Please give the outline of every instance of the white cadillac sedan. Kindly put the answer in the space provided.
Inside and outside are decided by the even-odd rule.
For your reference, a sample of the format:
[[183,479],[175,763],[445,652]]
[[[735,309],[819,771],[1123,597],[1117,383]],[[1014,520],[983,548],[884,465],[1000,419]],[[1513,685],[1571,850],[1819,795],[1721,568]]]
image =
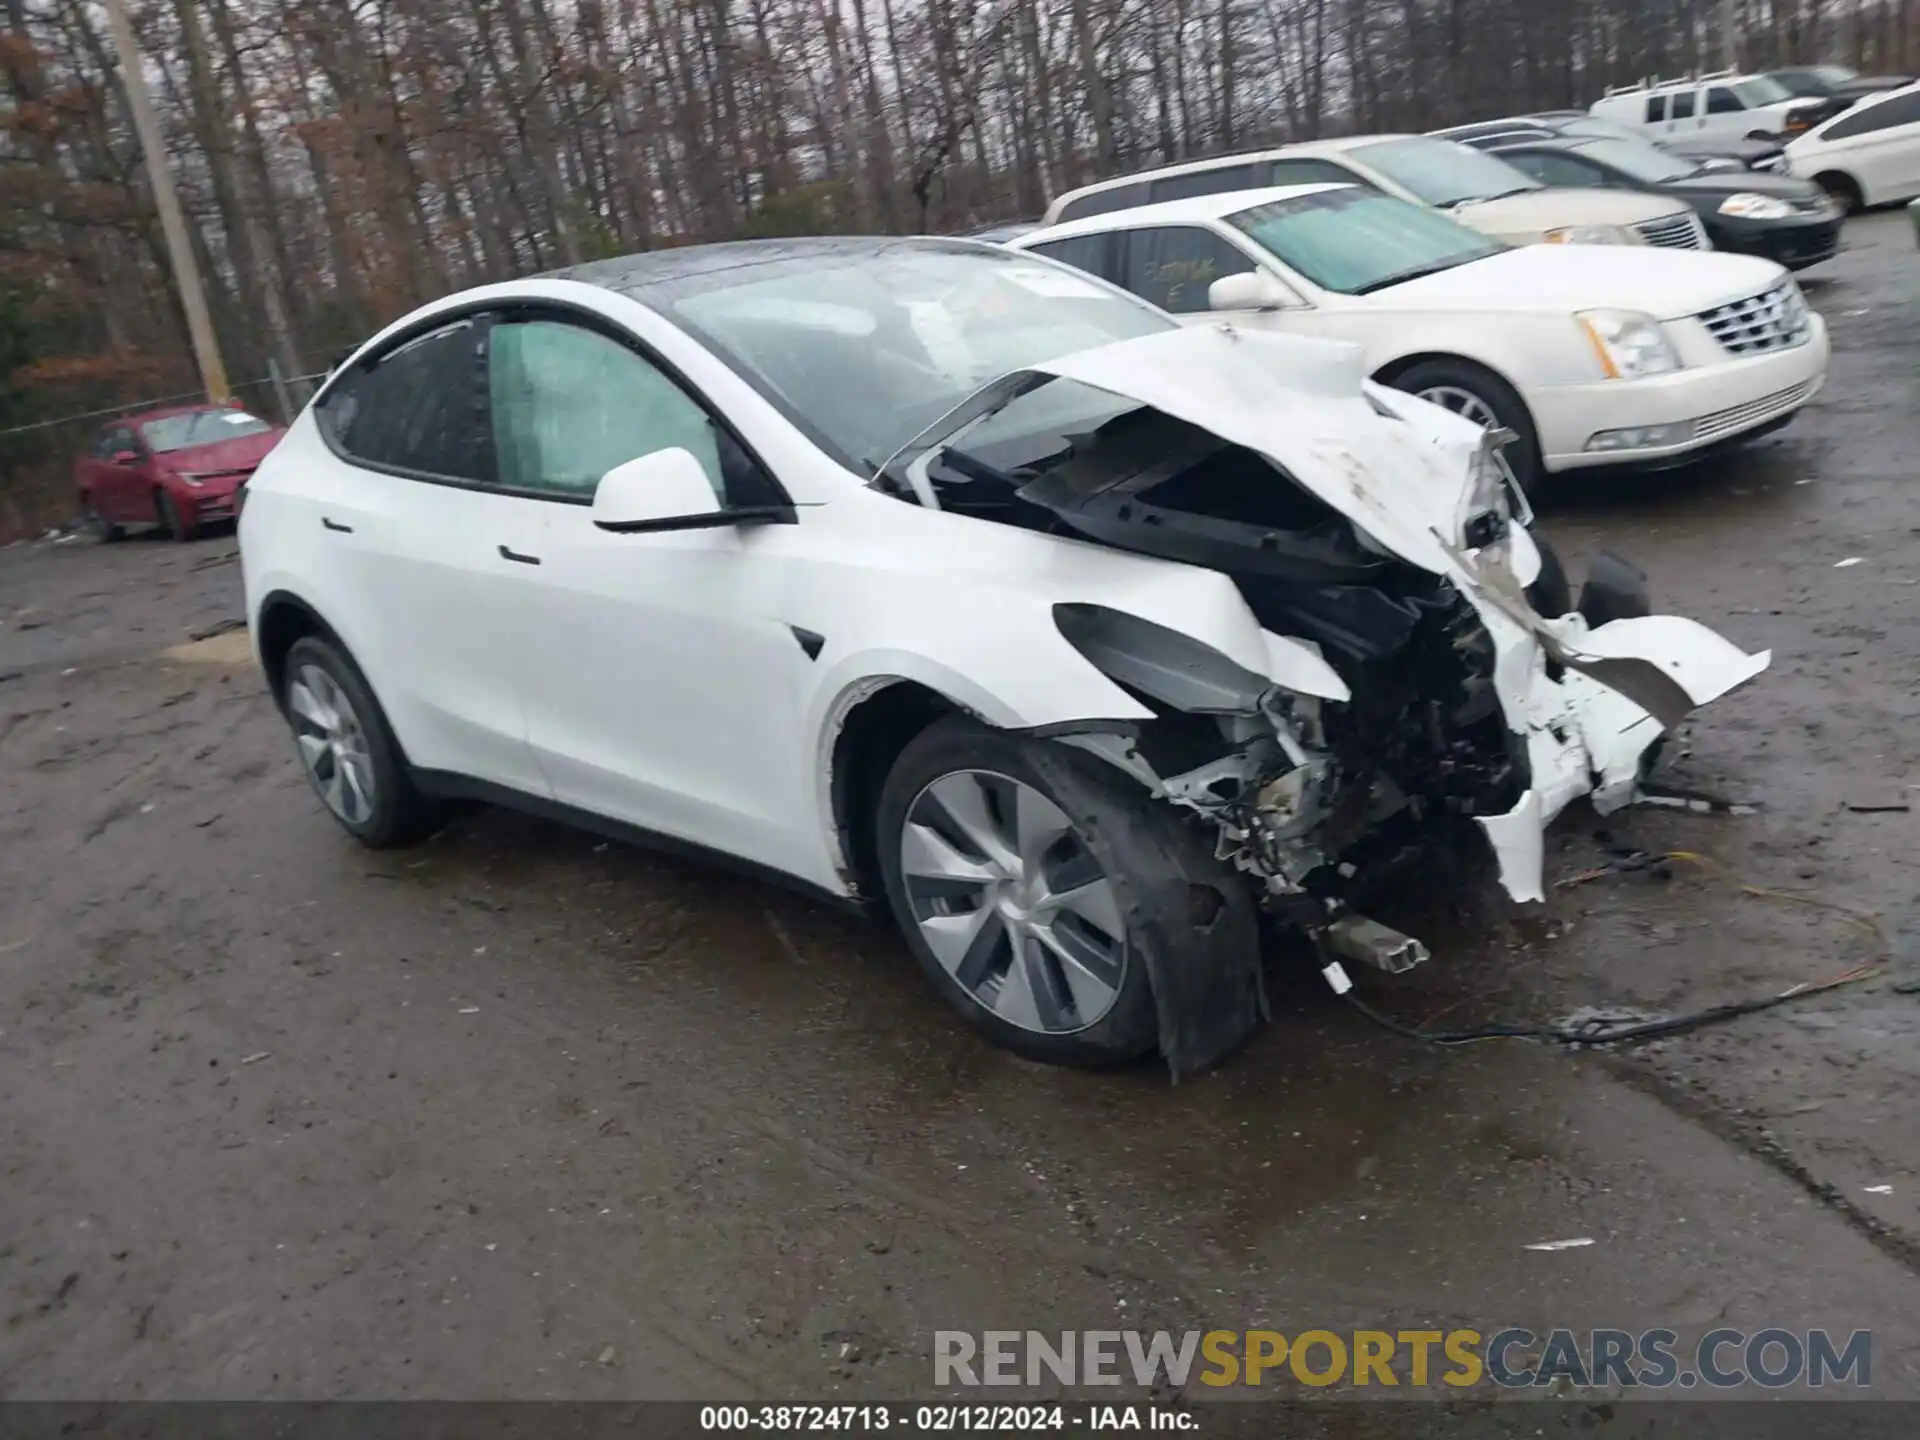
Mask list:
[[1498,439],[1423,401],[1365,382],[1357,349],[1215,325],[1183,328],[1140,300],[1049,261],[967,241],[819,239],[663,251],[465,292],[394,323],[338,369],[247,486],[240,533],[251,637],[312,786],[341,827],[373,847],[422,837],[450,798],[483,798],[722,860],[850,903],[887,908],[941,995],[994,1040],[1042,1061],[1101,1065],[1158,1050],[1177,1072],[1215,1062],[1265,1014],[1255,915],[1264,906],[1302,927],[1330,954],[1395,970],[1422,958],[1418,942],[1368,922],[1356,908],[1397,857],[1464,831],[1486,849],[1510,895],[1541,899],[1542,829],[1575,797],[1627,804],[1661,731],[1767,665],[1689,619],[1648,614],[1641,577],[1617,560],[1596,567],[1576,605],[1495,463]]
[[1661,466],[1692,460],[1711,447],[1754,438],[1786,423],[1819,391],[1829,358],[1826,328],[1782,266],[1752,257],[1648,247],[1561,245],[1506,246],[1441,214],[1362,187],[1320,185],[1203,196],[1101,215],[1024,234],[1010,244],[1102,276],[1191,323],[1230,313],[1240,325],[1350,341],[1362,347],[1368,375],[1516,436],[1506,455],[1523,486],[1544,477],[1601,465]]

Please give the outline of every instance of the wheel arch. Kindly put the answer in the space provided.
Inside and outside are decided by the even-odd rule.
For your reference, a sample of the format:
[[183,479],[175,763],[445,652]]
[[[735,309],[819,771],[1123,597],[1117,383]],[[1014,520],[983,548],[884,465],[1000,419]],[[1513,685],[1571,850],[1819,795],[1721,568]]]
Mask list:
[[1466,354],[1456,350],[1424,349],[1400,355],[1377,366],[1370,378],[1381,384],[1395,387],[1399,377],[1420,365],[1430,363],[1461,365],[1484,371],[1508,387],[1526,405],[1524,394],[1520,386],[1503,366],[1479,356]]
[[1869,203],[1867,191],[1859,179],[1844,167],[1830,164],[1818,169],[1812,177],[1813,181],[1830,194],[1837,188],[1851,194],[1853,209],[1863,208]]
[[274,703],[284,711],[284,674],[287,655],[298,640],[311,636],[322,638],[340,650],[351,661],[357,665],[351,649],[310,603],[288,590],[274,590],[264,597],[257,609],[254,624],[255,647]]
[[891,674],[858,682],[844,692],[829,721],[829,736],[825,749],[827,798],[834,868],[854,899],[871,906],[885,903],[874,823],[882,787],[903,749],[931,725],[949,715],[980,715],[926,683]]

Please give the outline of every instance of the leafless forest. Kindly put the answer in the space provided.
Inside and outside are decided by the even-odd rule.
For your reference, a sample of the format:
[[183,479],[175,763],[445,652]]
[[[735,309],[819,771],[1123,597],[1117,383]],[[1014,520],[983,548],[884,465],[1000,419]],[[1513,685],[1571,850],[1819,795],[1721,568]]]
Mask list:
[[[453,287],[661,244],[834,230],[944,230],[1037,212],[1053,192],[1103,173],[1282,138],[1431,126],[1527,108],[1588,104],[1606,84],[1718,57],[1719,0],[129,0],[232,378],[310,371],[383,320]],[[103,12],[92,0],[8,0],[0,48],[0,432],[0,531],[44,521],[77,434],[69,426],[13,427],[194,387],[185,330]],[[1914,0],[1738,0],[1743,63],[1837,59],[1880,72],[1920,65]],[[263,389],[241,387],[251,404],[271,408]]]

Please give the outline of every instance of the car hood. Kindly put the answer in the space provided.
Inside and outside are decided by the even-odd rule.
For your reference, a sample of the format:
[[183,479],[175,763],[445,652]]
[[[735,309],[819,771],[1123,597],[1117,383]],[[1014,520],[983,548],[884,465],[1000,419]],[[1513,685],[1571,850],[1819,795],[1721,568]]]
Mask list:
[[1553,187],[1482,201],[1470,201],[1453,208],[1452,213],[1462,222],[1485,233],[1503,236],[1536,236],[1553,229],[1577,225],[1609,225],[1630,227],[1676,213],[1673,200],[1634,192],[1574,187]]
[[278,442],[285,431],[275,429],[213,443],[187,447],[162,453],[156,457],[163,467],[176,473],[197,474],[213,474],[254,470]]
[[[1468,516],[1471,459],[1481,440],[1478,428],[1441,409],[1370,385],[1360,347],[1337,342],[1239,328],[1223,322],[1174,329],[1075,353],[1010,374],[984,387],[914,438],[883,467],[883,473],[912,473],[914,464],[978,421],[1053,379],[1073,380],[1162,411],[1265,456],[1313,494],[1402,557],[1432,571],[1446,568],[1446,546],[1459,544]],[[1410,423],[1400,412],[1410,402],[1418,409]]]
[[1542,244],[1519,247],[1379,291],[1366,298],[1373,302],[1406,309],[1573,310],[1610,308],[1644,312],[1662,320],[1676,319],[1764,291],[1785,272],[1771,261],[1722,253],[1620,245],[1567,246]]
[[1669,193],[1695,199],[1710,200],[1734,194],[1756,194],[1804,204],[1824,200],[1824,192],[1812,181],[1794,176],[1752,171],[1727,171],[1698,174],[1667,183],[1663,188]]

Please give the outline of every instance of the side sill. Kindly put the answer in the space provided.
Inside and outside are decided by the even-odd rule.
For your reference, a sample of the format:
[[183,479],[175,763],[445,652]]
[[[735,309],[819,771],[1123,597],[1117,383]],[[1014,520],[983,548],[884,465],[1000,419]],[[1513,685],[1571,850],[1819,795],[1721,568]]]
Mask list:
[[858,896],[839,893],[783,871],[692,842],[592,812],[573,805],[449,771],[409,767],[409,778],[422,794],[433,799],[474,801],[515,811],[599,835],[620,843],[681,858],[803,895],[846,913],[874,919],[883,913],[877,902]]

